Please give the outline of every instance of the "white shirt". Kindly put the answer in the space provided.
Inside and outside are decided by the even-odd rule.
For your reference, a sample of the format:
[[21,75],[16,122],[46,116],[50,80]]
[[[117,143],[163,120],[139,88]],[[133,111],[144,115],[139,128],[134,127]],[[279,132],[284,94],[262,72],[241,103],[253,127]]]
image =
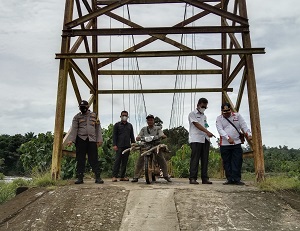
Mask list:
[[207,121],[207,117],[202,113],[201,113],[197,110],[190,112],[189,117],[188,115],[189,125],[189,143],[196,142],[201,143],[205,143],[205,139],[210,140],[206,133],[198,129],[193,123],[194,122],[196,122],[200,124],[204,127],[207,128],[208,126]]
[[[239,138],[239,134],[235,128],[225,119],[223,115],[221,115],[217,117],[216,122],[216,127],[220,136],[220,144],[221,146],[239,144],[242,142]],[[242,116],[238,113],[232,112],[230,117],[228,118],[236,127],[240,132],[241,128],[248,136],[251,136],[251,132]],[[230,137],[234,140],[234,144],[230,144],[228,141],[229,137]]]

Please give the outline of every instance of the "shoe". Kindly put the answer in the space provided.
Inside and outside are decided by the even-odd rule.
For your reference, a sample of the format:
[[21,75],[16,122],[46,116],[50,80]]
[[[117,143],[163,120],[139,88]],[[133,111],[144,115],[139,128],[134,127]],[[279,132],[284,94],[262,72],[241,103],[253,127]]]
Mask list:
[[198,183],[196,179],[190,179],[189,183],[192,184],[199,184],[199,181]]
[[117,182],[117,178],[115,177],[113,177],[112,180],[112,182]]
[[212,184],[212,182],[206,179],[204,180],[202,180],[202,184]]
[[239,182],[234,182],[234,185],[238,185],[242,186],[246,184],[245,183],[241,181],[237,181]]
[[133,182],[138,182],[138,178],[134,178],[130,181]]
[[171,178],[167,176],[163,178],[168,182],[172,182]]
[[83,178],[78,178],[75,182],[75,184],[83,184],[84,182],[83,183]]
[[103,184],[105,182],[100,178],[96,178],[95,183],[99,184]]
[[120,181],[128,181],[130,180],[126,177],[122,177],[124,178],[120,178]]
[[227,181],[222,184],[225,185],[233,185],[235,183],[232,181],[228,181],[227,179]]
[[77,177],[77,181],[76,179],[75,184],[83,184],[84,183],[83,180],[83,174],[79,174]]

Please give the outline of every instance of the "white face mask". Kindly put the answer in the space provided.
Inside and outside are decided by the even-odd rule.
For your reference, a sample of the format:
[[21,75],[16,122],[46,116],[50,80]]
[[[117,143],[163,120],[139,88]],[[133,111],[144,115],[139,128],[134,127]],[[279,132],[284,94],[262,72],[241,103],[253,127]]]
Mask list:
[[204,112],[206,109],[207,108],[203,108],[199,107],[197,108],[199,112],[204,113]]
[[123,121],[127,121],[128,117],[126,116],[121,116],[121,120]]

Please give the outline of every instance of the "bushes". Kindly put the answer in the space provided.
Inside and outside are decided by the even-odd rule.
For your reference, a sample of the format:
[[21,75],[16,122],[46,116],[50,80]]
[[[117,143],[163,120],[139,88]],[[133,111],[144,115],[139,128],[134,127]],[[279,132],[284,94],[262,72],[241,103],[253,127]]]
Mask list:
[[[171,158],[172,167],[172,171],[174,175],[174,177],[187,178],[189,177],[189,172],[191,153],[191,149],[189,145],[185,144],[176,152],[176,155]],[[209,156],[208,171],[208,175],[211,177],[218,177],[220,171],[221,163],[221,159],[220,154],[217,149],[211,148],[210,147]],[[200,170],[199,173],[200,175]]]
[[25,186],[29,185],[29,182],[26,180],[20,178],[15,180],[11,183],[8,183],[0,182],[0,204],[4,203],[5,201],[9,200],[14,197],[15,197],[15,192],[17,188],[21,186]]

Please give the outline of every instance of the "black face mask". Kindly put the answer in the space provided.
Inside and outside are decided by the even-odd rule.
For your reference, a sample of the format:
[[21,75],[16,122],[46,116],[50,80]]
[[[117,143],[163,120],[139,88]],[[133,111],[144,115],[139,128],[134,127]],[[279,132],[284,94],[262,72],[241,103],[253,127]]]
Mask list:
[[86,107],[80,107],[80,110],[83,114],[87,112],[88,108]]

